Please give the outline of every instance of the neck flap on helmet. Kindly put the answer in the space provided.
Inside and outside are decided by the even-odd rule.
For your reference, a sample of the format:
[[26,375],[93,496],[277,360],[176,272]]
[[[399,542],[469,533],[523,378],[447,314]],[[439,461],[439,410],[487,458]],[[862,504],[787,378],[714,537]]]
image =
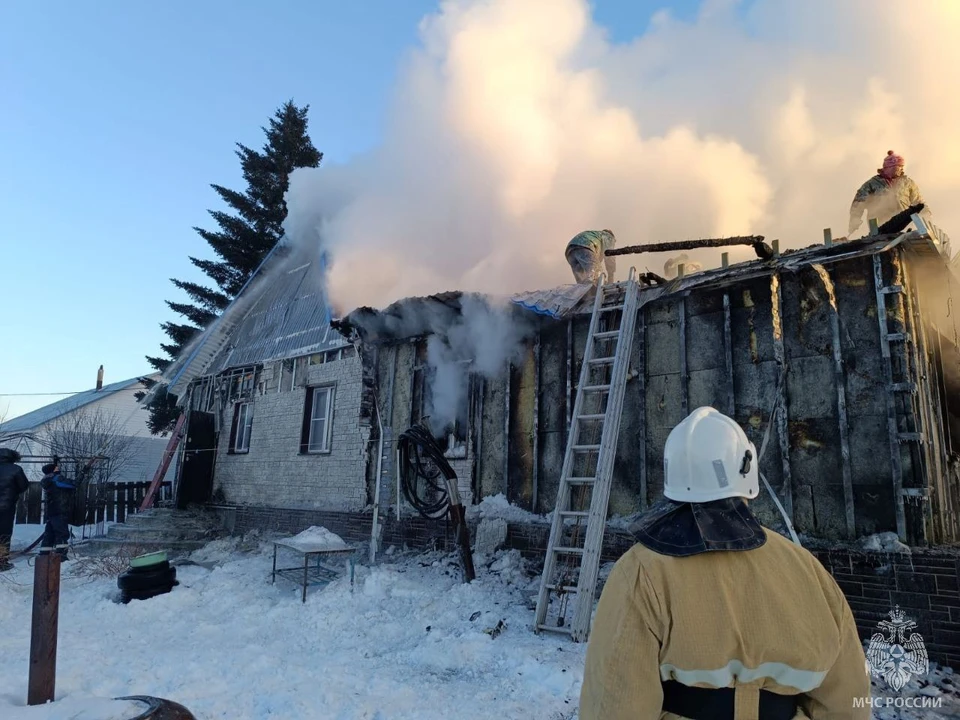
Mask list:
[[741,498],[735,497],[704,503],[675,502],[665,498],[655,505],[644,515],[634,533],[636,541],[659,554],[677,557],[684,557],[714,551],[740,551],[758,548],[766,542],[766,535],[759,522]]

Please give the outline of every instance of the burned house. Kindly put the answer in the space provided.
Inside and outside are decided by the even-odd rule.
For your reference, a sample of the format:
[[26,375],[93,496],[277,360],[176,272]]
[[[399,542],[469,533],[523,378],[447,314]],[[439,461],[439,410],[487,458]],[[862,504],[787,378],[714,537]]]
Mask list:
[[[958,539],[958,484],[953,432],[960,370],[951,293],[957,281],[927,236],[908,233],[785,252],[777,257],[713,269],[642,287],[610,502],[610,515],[630,516],[657,498],[662,490],[662,449],[669,430],[696,406],[711,405],[736,418],[763,452],[760,466],[802,535],[847,540],[889,530],[914,545],[951,543]],[[450,336],[477,297],[458,293],[402,300],[385,310],[359,309],[332,323],[317,264],[287,258],[238,301],[167,376],[191,417],[178,491],[181,502],[213,503],[244,516],[243,526],[271,524],[282,514],[291,523],[309,524],[310,511],[348,514],[368,528],[380,478],[380,513],[394,513],[398,495],[390,439],[419,421],[431,423],[438,361],[431,354],[431,338]],[[453,416],[433,430],[444,445],[468,504],[502,493],[515,505],[540,515],[553,511],[592,304],[592,287],[571,286],[509,298],[498,313],[518,328],[502,363],[480,368],[470,356],[447,359],[462,375]],[[756,504],[765,520],[778,522],[764,492]]]
[[[958,480],[954,449],[958,352],[951,292],[957,281],[927,237],[910,233],[787,252],[776,258],[707,271],[642,288],[609,507],[612,515],[630,516],[660,496],[663,482],[662,451],[669,430],[694,408],[709,404],[736,418],[763,453],[760,466],[801,534],[830,540],[849,539],[889,531],[915,546],[958,541]],[[449,441],[461,487],[474,502],[502,492],[511,503],[540,515],[553,511],[592,306],[590,297],[540,314],[515,360],[496,374],[466,371],[468,389],[460,421]],[[363,342],[362,351],[373,372],[385,428],[396,433],[418,421],[422,408],[430,333],[403,333],[405,316],[422,316],[426,304],[452,324],[465,295],[450,294],[401,302],[382,312],[358,310],[343,321]],[[780,522],[767,494],[755,503],[763,519],[775,526]],[[549,303],[549,294],[541,293],[528,306]]]
[[[659,498],[663,482],[662,451],[669,430],[697,406],[711,405],[737,419],[761,452],[760,467],[803,538],[845,592],[864,638],[892,607],[899,604],[921,627],[933,660],[960,663],[960,556],[950,546],[960,541],[960,485],[956,450],[960,445],[960,340],[953,294],[960,291],[956,275],[927,235],[909,232],[783,252],[775,257],[711,269],[641,287],[609,505],[610,516],[629,517]],[[166,380],[190,418],[177,486],[179,504],[202,503],[216,510],[234,532],[258,528],[295,532],[322,524],[354,543],[369,541],[375,527],[378,545],[452,543],[449,526],[417,517],[399,490],[395,439],[414,424],[424,423],[441,444],[467,506],[501,494],[529,516],[509,519],[506,544],[534,560],[543,558],[556,497],[593,304],[592,286],[569,286],[495,301],[459,292],[402,300],[383,310],[364,308],[332,321],[323,296],[322,270],[313,262],[288,258],[272,262],[168,372]],[[623,523],[610,523],[604,540],[603,561],[613,561],[633,543]],[[753,503],[766,525],[783,527],[767,492]],[[892,533],[910,546],[884,550],[875,533]]]

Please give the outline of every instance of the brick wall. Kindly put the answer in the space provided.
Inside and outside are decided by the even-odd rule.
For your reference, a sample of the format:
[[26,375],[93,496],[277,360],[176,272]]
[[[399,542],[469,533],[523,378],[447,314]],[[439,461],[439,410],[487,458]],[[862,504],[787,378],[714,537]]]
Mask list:
[[[215,509],[221,516],[227,529],[232,533],[239,534],[255,530],[272,531],[295,534],[311,526],[322,526],[335,533],[350,543],[365,546],[370,541],[372,528],[372,513],[345,512],[295,508],[241,506],[232,508],[220,507]],[[380,548],[384,551],[392,545],[399,548],[424,549],[453,549],[455,540],[452,527],[446,519],[430,520],[417,516],[406,515],[398,521],[395,516],[381,519],[382,530]]]
[[[861,638],[866,641],[878,630],[877,625],[897,604],[916,625],[915,632],[921,633],[930,659],[960,670],[960,551],[914,549],[911,554],[864,552],[845,549],[812,549],[813,553],[834,577],[845,594],[854,614]],[[365,545],[370,539],[372,515],[367,514],[294,509],[242,507],[228,511],[234,515],[230,530],[238,533],[258,529],[295,533],[313,525],[322,525],[351,542]],[[404,517],[400,522],[391,517],[385,521],[381,543],[382,550],[390,546],[453,550],[455,538],[446,520],[431,521],[418,517]],[[508,523],[506,546],[517,550],[536,567],[542,566],[551,526],[545,523]],[[602,563],[614,562],[634,544],[632,536],[624,531],[608,529],[604,538]]]
[[[232,406],[224,413],[224,428],[219,445],[214,488],[222,491],[225,502],[231,505],[238,504],[309,507],[343,510],[359,510],[366,505],[365,461],[370,428],[358,422],[361,404],[362,372],[360,359],[353,357],[306,368],[306,377],[297,379],[297,387],[285,392],[269,392],[253,397],[253,415],[249,453],[229,454],[229,429],[233,414]],[[307,385],[328,384],[335,385],[333,415],[331,427],[331,451],[327,454],[299,454]]]
[[911,554],[862,552],[846,550],[812,550],[816,556],[835,578],[846,596],[854,613],[861,636],[865,639],[878,632],[877,621],[888,619],[887,615],[897,604],[916,625],[915,632],[921,633],[930,658],[960,670],[960,555],[956,550],[928,550],[914,549]]

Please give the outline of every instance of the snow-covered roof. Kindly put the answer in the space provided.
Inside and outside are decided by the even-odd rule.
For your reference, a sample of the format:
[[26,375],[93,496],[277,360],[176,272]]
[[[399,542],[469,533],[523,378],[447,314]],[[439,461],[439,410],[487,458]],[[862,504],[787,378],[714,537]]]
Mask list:
[[[3,422],[0,428],[0,435],[7,435],[28,432],[48,423],[68,413],[120,391],[134,387],[140,384],[140,376],[104,386],[100,390],[92,389],[75,394],[15,418]],[[152,379],[157,379],[159,374],[146,376]]]

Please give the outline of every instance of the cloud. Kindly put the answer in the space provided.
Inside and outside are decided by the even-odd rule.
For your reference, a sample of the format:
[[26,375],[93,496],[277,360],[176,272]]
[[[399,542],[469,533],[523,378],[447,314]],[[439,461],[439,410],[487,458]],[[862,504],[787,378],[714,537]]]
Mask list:
[[[912,6],[861,0],[799,2],[707,0],[694,21],[682,22],[661,11],[644,34],[625,44],[611,44],[583,0],[478,0],[444,3],[421,23],[419,45],[410,51],[395,89],[382,146],[356,163],[295,171],[288,196],[288,233],[297,240],[326,248],[332,260],[329,290],[338,307],[383,306],[401,297],[457,289],[501,294],[573,281],[562,254],[568,239],[583,229],[612,228],[621,245],[747,233],[780,239],[782,249],[817,243],[825,226],[843,235],[852,194],[875,171],[888,148],[902,154],[942,227],[960,234],[960,211],[950,201],[960,187],[960,140],[953,128],[960,106],[960,51],[952,41],[960,34],[960,3],[932,0]],[[618,267],[662,268],[668,255],[621,257]],[[708,267],[719,265],[719,251],[695,251],[690,258]],[[731,262],[750,258],[750,249],[731,252]]]

